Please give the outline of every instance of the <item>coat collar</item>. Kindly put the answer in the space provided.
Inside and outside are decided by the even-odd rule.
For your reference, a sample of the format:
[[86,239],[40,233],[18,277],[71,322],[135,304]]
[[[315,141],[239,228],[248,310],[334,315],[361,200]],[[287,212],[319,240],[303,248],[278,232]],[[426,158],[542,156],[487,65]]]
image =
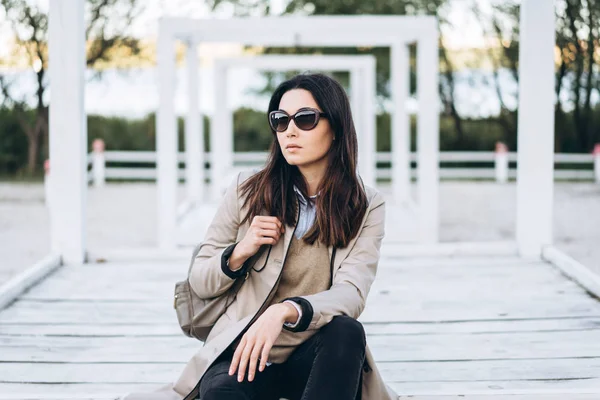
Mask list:
[[[293,187],[294,190],[297,195],[297,197],[302,204],[307,204],[306,198],[304,196],[301,192],[297,187],[295,184]],[[316,195],[310,196],[308,197],[311,199],[315,199],[318,195],[317,193]]]

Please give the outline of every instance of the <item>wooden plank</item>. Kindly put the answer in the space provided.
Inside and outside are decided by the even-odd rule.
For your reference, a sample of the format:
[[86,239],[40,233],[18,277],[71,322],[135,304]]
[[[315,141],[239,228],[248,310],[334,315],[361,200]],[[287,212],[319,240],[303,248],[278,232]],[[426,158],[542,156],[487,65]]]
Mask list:
[[[457,273],[481,274],[486,275],[490,273],[501,272],[510,273],[518,270],[524,272],[532,272],[536,274],[552,274],[556,276],[556,272],[545,263],[538,261],[527,261],[510,258],[495,259],[491,257],[456,258],[450,257],[446,259],[435,258],[417,259],[393,257],[381,257],[378,272],[384,274],[398,272],[404,273],[433,274],[443,271]],[[92,279],[110,280],[121,275],[124,279],[134,279],[138,281],[154,281],[166,279],[182,279],[186,275],[189,262],[188,258],[158,261],[94,263],[74,266],[66,266],[57,271],[51,278],[67,277],[76,281]]]
[[[477,334],[459,334],[437,335],[433,341],[431,337],[418,335],[406,336],[399,340],[391,341],[389,336],[376,336],[368,337],[368,341],[377,362],[398,361],[421,361],[434,360],[438,361],[475,360],[503,360],[540,359],[544,358],[549,359],[583,357],[596,357],[600,352],[600,331],[576,331],[574,332],[555,332],[541,333],[537,332],[519,333]],[[567,340],[573,340],[567,344]]]
[[0,335],[21,337],[30,336],[38,337],[41,336],[91,337],[119,337],[123,336],[138,337],[151,337],[160,336],[177,337],[184,335],[177,324],[155,324],[141,323],[133,324],[129,323],[125,324],[100,324],[96,323],[84,324],[72,323],[56,325],[24,324],[6,322],[0,325]]
[[26,382],[36,384],[75,383],[114,384],[112,383],[127,384],[142,383],[160,385],[176,380],[185,365],[184,361],[179,363],[103,363],[81,364],[46,363],[0,363],[0,383],[19,383]]
[[391,222],[395,229],[391,235],[387,234],[384,239],[381,254],[385,256],[399,256],[409,258],[415,258],[435,256],[440,258],[447,257],[465,257],[481,255],[492,257],[495,256],[517,256],[518,254],[516,243],[510,240],[490,241],[485,239],[474,242],[444,242],[433,244],[426,244],[410,243],[411,240],[415,240],[415,231],[410,227],[416,223],[414,212],[416,206],[413,202],[408,209],[389,209],[390,213],[387,217],[388,222]]
[[509,381],[499,380],[489,380],[465,382],[461,381],[455,382],[444,381],[430,382],[401,382],[385,381],[403,398],[419,398],[419,396],[465,396],[460,398],[470,399],[474,396],[489,396],[494,400],[499,400],[511,395],[530,395],[534,399],[544,400],[553,394],[558,395],[562,399],[569,400],[579,395],[595,394],[596,398],[599,398],[600,379],[594,377],[593,379],[577,380],[513,380]]
[[[364,324],[370,346],[386,381],[400,393],[415,399],[465,394],[467,399],[481,395],[499,398],[512,394],[532,396],[544,393],[569,393],[568,397],[600,393],[600,304],[548,264],[511,258],[450,257],[446,259],[383,259],[366,308],[360,319]],[[1,393],[20,393],[14,398],[104,398],[133,385],[144,385],[143,391],[149,391],[176,378],[187,361],[203,344],[180,333],[171,301],[173,283],[185,276],[187,260],[157,262],[122,262],[62,268],[0,314],[0,400],[7,399]]]
[[[519,295],[553,294],[560,291],[567,291],[573,294],[581,295],[581,288],[573,282],[557,276],[546,279],[525,280],[515,282],[514,276],[497,276],[492,275],[483,277],[466,275],[448,275],[440,274],[436,277],[423,274],[416,276],[412,275],[392,276],[381,274],[375,281],[373,285],[374,290],[417,291],[432,295],[441,290],[445,292],[454,291],[456,295],[460,295],[463,289],[475,292],[482,295],[498,295],[494,292],[490,293],[490,289],[502,290],[507,288]],[[34,291],[26,294],[22,299],[89,299],[136,298],[149,299],[158,294],[169,295],[173,293],[175,280],[137,281],[133,279],[131,281],[107,280],[102,281],[91,278],[82,281],[63,279],[53,279],[43,283]],[[532,292],[532,286],[539,288]],[[446,279],[440,283],[439,279]]]
[[558,249],[553,246],[546,246],[543,250],[542,257],[548,261],[566,276],[579,284],[589,292],[595,296],[600,298],[600,276],[593,271]]
[[[78,383],[76,384],[48,384],[44,385],[36,384],[25,385],[15,384],[0,384],[0,400],[94,400],[98,399],[109,400],[115,400],[123,394],[131,392],[150,392],[157,389],[161,385],[151,384],[124,384],[114,383],[107,385]],[[550,394],[538,389],[542,394],[530,393],[512,394],[506,392],[517,382],[500,382],[505,389],[501,390],[487,389],[488,394],[481,394],[482,390],[478,390],[473,394],[451,395],[447,394],[401,395],[399,399],[428,400],[456,400],[460,399],[473,400],[499,400],[503,399],[518,400],[598,400],[598,393],[589,389],[577,390],[568,388],[569,382],[565,385],[561,385],[562,394]],[[498,382],[478,382],[479,386],[498,386]],[[400,391],[403,386],[395,383],[389,385]],[[514,389],[513,392],[522,392],[527,391]],[[468,388],[463,387],[463,393]]]
[[[485,301],[442,299],[406,299],[401,292],[382,295],[374,293],[360,318],[364,322],[400,322],[453,321],[576,317],[593,317],[600,316],[600,307],[594,299],[585,296],[577,297],[569,296],[562,298],[558,296],[553,298],[510,301],[510,298],[489,299]],[[24,300],[18,301],[0,314],[0,324],[9,322],[14,323],[32,324],[91,323],[100,321],[112,324],[124,324],[133,321],[143,321],[147,323],[163,323],[176,324],[176,316],[171,302],[166,299],[162,301],[141,301],[134,303],[130,301],[90,302],[67,301],[43,302]]]
[[0,310],[10,304],[22,294],[61,266],[61,259],[59,255],[51,254],[27,269],[27,270],[17,274],[5,283],[0,286]]
[[156,384],[130,383],[92,384],[80,383],[70,384],[66,383],[60,384],[31,384],[9,383],[0,383],[0,399],[5,400],[19,399],[22,400],[39,400],[43,399],[70,400],[78,400],[83,399],[87,400],[98,399],[116,399],[121,395],[131,392],[149,392],[155,390],[161,386]]
[[[546,359],[585,357],[600,357],[600,329],[592,331],[503,333],[487,334],[456,334],[438,335],[434,341],[431,337],[418,335],[405,336],[401,339],[390,341],[390,336],[368,336],[367,340],[376,360],[384,362],[434,360],[439,361],[513,359]],[[13,337],[0,336],[0,362],[63,362],[92,363],[115,362],[177,362],[186,361],[202,347],[201,342],[183,336],[177,337],[119,337],[115,338],[97,337]]]
[[476,299],[465,301],[442,300],[432,301],[420,299],[411,300],[399,298],[389,295],[376,300],[376,293],[372,302],[368,303],[360,319],[365,322],[415,322],[436,321],[440,322],[509,319],[557,318],[566,317],[598,316],[600,310],[597,303],[593,300],[588,298],[576,298],[562,304],[557,296],[555,304],[547,299],[508,303],[501,300],[480,301]]
[[530,360],[486,360],[466,362],[456,361],[396,362],[378,362],[378,367],[385,381],[396,382],[416,382],[459,381],[469,382],[473,381],[516,380],[582,380],[599,378],[600,372],[600,359],[594,358],[587,359],[583,358],[569,358],[567,359],[553,359],[551,363],[548,359]]
[[[533,283],[537,288],[535,292],[531,291],[532,282],[521,281],[514,284],[514,279],[501,279],[497,278],[479,279],[472,279],[466,276],[461,280],[448,281],[441,283],[431,279],[414,279],[410,277],[399,279],[380,276],[373,284],[368,301],[372,300],[372,295],[379,292],[394,292],[407,298],[423,297],[444,299],[449,297],[458,298],[497,298],[497,291],[510,289],[511,295],[507,302],[517,298],[539,298],[548,297],[554,299],[556,295],[568,295],[581,296],[581,288],[573,282],[565,279],[555,278],[549,279],[544,282],[537,282]],[[81,282],[73,282],[66,279],[48,281],[20,298],[27,300],[133,300],[148,300],[169,299],[173,295],[174,281],[166,281],[147,282],[122,280],[104,281],[96,281],[92,279]]]
[[[425,262],[417,262],[409,260],[381,258],[378,269],[378,276],[397,273],[436,276],[441,273],[449,273],[460,276],[464,275],[473,276],[486,276],[490,274],[499,274],[512,277],[516,281],[514,274],[518,271],[530,277],[559,277],[561,272],[553,268],[548,268],[548,264],[540,262],[521,263],[511,263],[507,261],[495,261],[491,257],[488,261],[482,260],[462,263],[458,260],[450,260],[449,265],[435,265],[433,260]],[[80,282],[85,280],[96,279],[111,281],[115,278],[120,277],[134,281],[158,281],[175,279],[180,280],[186,276],[189,260],[184,261],[152,262],[134,264],[122,263],[90,264],[82,266],[70,267],[64,267],[54,273],[49,279],[56,279],[67,278]]]
[[[451,400],[455,399],[480,400],[497,400],[501,398],[503,399],[516,400],[565,400],[565,394],[492,394],[490,395],[432,395],[418,396],[411,395],[398,397],[401,399],[408,398],[415,400]],[[598,400],[598,393],[594,393],[592,394],[568,394],[568,400]]]
[[[453,333],[468,333],[555,332],[579,330],[594,330],[600,328],[600,317],[583,317],[579,318],[512,320],[469,321],[459,322],[424,322],[408,323],[362,322],[368,335],[386,335],[391,336],[420,335],[435,335]],[[163,336],[174,337],[180,337],[184,335],[177,324],[156,324],[140,323],[106,324],[92,323],[88,324],[68,323],[58,325],[24,324],[6,322],[0,325],[0,335],[9,336],[67,336],[118,337],[122,336],[143,337]]]
[[425,268],[430,269],[444,269],[467,268],[482,269],[493,267],[524,268],[536,268],[541,269],[545,268],[545,264],[539,260],[525,259],[515,256],[485,256],[481,255],[463,256],[454,256],[434,257],[426,255],[415,258],[411,257],[391,255],[381,255],[379,265],[384,268],[405,269],[410,268],[421,269]]
[[[569,359],[554,359],[551,364],[546,360],[497,360],[470,362],[441,362],[437,361],[417,362],[379,362],[378,366],[385,380],[391,382],[466,382],[477,381],[560,380],[564,379],[575,380],[598,379],[600,367],[600,359],[596,358],[583,359],[571,358]],[[91,364],[35,363],[0,363],[0,383],[16,383],[26,381],[32,383],[74,383],[78,382],[95,383],[153,383],[162,384],[172,381],[178,377],[185,364],[181,363],[95,363]]]
[[98,395],[78,393],[72,396],[65,396],[62,394],[55,396],[53,396],[42,393],[37,394],[33,393],[29,393],[24,396],[15,397],[15,395],[11,394],[4,395],[0,393],[0,400],[68,400],[117,400],[121,397],[117,394]]
[[[600,317],[582,318],[546,319],[514,320],[467,321],[455,322],[429,323],[425,322],[407,323],[379,323],[381,322],[362,323],[368,335],[387,335],[392,336],[392,341],[394,336],[415,335],[435,335],[453,333],[489,333],[544,332],[596,329],[600,328]],[[437,339],[433,337],[429,340],[433,341]],[[396,340],[403,340],[399,338]]]
[[[445,299],[450,295],[454,298],[475,296],[480,297],[496,297],[498,291],[510,290],[512,300],[516,297],[539,297],[550,296],[554,300],[554,294],[581,296],[581,289],[577,284],[565,279],[559,271],[546,267],[542,270],[533,269],[513,270],[502,267],[495,268],[434,269],[408,271],[403,269],[381,269],[375,282],[369,302],[377,292],[396,292],[408,298],[430,296]],[[124,300],[171,299],[174,284],[181,276],[176,278],[169,273],[152,268],[148,268],[142,273],[138,270],[126,272],[124,268],[103,271],[96,268],[94,272],[82,268],[67,273],[63,271],[48,279],[34,290],[22,297],[26,299],[49,300],[69,299],[94,300]],[[513,279],[517,273],[520,279]],[[535,293],[530,289],[536,287]]]
[[[466,383],[462,382],[405,383],[388,382],[391,386],[401,394],[400,398],[443,400],[451,399],[484,400],[498,400],[506,398],[513,400],[562,400],[597,399],[599,379],[585,381],[585,385],[588,389],[573,386],[581,382],[565,381],[543,382],[544,388],[534,387],[540,383],[527,381],[483,381]],[[6,383],[0,383],[0,399],[5,400],[18,399],[22,400],[47,399],[66,400],[85,399],[116,399],[121,395],[131,392],[151,392],[163,385],[153,384],[131,384],[127,383],[95,384],[82,383],[68,384],[30,384],[26,385]],[[407,389],[413,392],[426,394],[402,395]],[[448,393],[464,393],[457,395],[452,395]]]

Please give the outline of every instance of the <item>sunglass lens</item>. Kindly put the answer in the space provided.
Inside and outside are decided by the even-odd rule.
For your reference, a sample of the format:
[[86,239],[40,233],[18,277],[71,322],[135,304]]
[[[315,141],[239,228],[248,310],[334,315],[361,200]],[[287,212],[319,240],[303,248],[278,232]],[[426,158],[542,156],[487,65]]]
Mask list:
[[295,122],[297,127],[303,130],[308,130],[313,129],[317,122],[317,115],[314,111],[306,110],[307,111],[302,111],[296,114],[295,118]]
[[270,119],[271,126],[275,131],[282,132],[286,130],[288,125],[289,119],[289,118],[286,114],[278,112],[271,114]]

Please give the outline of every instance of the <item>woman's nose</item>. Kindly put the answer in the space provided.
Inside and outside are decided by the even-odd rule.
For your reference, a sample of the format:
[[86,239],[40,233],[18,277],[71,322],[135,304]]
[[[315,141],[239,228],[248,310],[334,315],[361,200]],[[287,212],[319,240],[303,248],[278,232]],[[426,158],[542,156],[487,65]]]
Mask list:
[[297,135],[297,128],[295,124],[294,120],[290,120],[290,121],[286,130],[286,133],[285,131],[286,136]]

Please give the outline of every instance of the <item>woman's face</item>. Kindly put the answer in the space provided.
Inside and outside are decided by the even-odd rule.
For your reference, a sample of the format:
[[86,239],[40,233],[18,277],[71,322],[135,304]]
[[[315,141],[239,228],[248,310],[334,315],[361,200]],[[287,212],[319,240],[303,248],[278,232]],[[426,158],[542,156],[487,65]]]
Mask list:
[[[318,123],[313,129],[305,131],[297,127],[294,120],[290,120],[288,127],[284,132],[277,132],[277,138],[282,153],[288,163],[300,167],[307,167],[322,163],[326,163],[326,156],[331,146],[334,135],[328,120],[324,117],[321,117]],[[299,109],[309,107],[322,111],[309,91],[302,89],[293,89],[286,92],[280,100],[279,109],[287,112],[290,116],[295,114]],[[299,147],[290,147],[292,145]]]

